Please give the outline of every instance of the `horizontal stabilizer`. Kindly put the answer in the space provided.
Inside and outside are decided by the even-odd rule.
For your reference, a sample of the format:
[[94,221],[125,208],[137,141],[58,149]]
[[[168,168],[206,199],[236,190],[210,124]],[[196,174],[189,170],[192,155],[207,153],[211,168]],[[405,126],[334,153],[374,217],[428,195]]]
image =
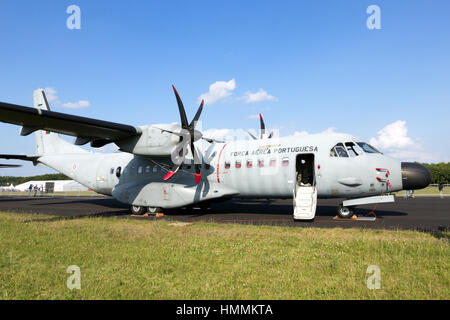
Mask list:
[[13,164],[0,164],[0,168],[10,168],[21,167],[21,165]]
[[5,154],[0,154],[0,158],[3,159],[13,159],[27,161],[35,161],[40,157],[38,156],[31,156],[23,155]]

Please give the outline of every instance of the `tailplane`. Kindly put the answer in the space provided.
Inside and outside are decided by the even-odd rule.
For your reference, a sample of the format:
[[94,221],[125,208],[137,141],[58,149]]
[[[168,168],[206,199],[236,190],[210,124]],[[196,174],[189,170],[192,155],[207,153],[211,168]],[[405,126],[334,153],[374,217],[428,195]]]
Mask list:
[[[64,140],[60,138],[57,133],[46,131],[40,130],[36,132],[36,141],[37,155],[58,154],[75,154],[86,153],[89,152]],[[43,89],[38,89],[34,91],[33,99],[34,97],[34,107],[37,109],[46,110],[50,110],[50,109],[45,93]]]

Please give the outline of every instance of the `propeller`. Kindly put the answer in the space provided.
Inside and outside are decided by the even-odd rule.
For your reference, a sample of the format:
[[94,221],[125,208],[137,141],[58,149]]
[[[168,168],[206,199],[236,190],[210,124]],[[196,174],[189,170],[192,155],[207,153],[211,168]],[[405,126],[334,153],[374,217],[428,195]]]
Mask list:
[[[265,124],[263,118],[261,114],[259,114],[260,122],[260,139],[263,139],[266,131],[265,128]],[[257,140],[259,139],[250,132],[247,133],[255,140]],[[273,137],[273,130],[268,136],[267,138],[269,139]]]
[[[195,178],[195,183],[198,184],[201,179],[201,165],[200,158],[194,144],[196,141],[203,138],[202,133],[194,129],[200,117],[201,113],[203,109],[204,101],[202,100],[200,105],[194,117],[189,124],[187,118],[185,111],[182,101],[175,87],[172,85],[173,90],[176,98],[181,120],[181,126],[184,132],[180,133],[164,130],[165,131],[180,136],[180,141],[183,141],[185,139],[189,139],[189,145],[194,158]],[[175,165],[165,176],[162,180],[166,181],[173,177],[177,173],[181,166],[186,155],[185,148],[182,147],[179,152],[179,154],[182,159],[179,164],[175,164]],[[208,141],[213,141],[212,139],[208,139],[204,138]]]

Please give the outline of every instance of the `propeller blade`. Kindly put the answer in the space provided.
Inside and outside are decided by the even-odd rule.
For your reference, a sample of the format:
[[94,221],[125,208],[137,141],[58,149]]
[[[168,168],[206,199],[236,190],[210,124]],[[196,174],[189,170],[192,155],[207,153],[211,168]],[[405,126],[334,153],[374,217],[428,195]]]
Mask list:
[[200,181],[201,177],[201,165],[200,160],[194,145],[194,141],[192,139],[191,141],[191,150],[193,154],[194,159],[195,175],[195,182],[197,185]]
[[181,163],[180,165],[178,165],[171,170],[169,170],[167,174],[164,176],[163,180],[166,181],[173,177],[179,169],[181,167]]
[[189,126],[192,128],[195,128],[195,124],[197,123],[199,119],[203,108],[204,102],[204,100],[202,100],[200,105],[194,117]]
[[250,131],[246,132],[255,140],[257,140],[257,139]]
[[180,97],[174,85],[172,85],[173,90],[176,97],[177,102],[179,110],[181,120],[182,128],[184,129],[188,129],[188,121],[186,116],[185,109],[182,102]]
[[260,120],[261,135],[261,139],[262,139],[264,134],[265,134],[265,124],[263,118],[261,114],[259,114]]

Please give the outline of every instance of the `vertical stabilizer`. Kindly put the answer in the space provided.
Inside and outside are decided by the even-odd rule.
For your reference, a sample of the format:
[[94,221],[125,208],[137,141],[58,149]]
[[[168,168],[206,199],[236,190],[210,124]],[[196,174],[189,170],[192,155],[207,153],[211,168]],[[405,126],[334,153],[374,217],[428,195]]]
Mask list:
[[[58,154],[74,154],[87,153],[87,151],[64,140],[60,138],[57,133],[46,131],[40,130],[36,132],[36,141],[37,155]],[[43,89],[36,89],[33,94],[34,102],[34,108],[42,110],[50,110],[50,109],[45,93]]]

